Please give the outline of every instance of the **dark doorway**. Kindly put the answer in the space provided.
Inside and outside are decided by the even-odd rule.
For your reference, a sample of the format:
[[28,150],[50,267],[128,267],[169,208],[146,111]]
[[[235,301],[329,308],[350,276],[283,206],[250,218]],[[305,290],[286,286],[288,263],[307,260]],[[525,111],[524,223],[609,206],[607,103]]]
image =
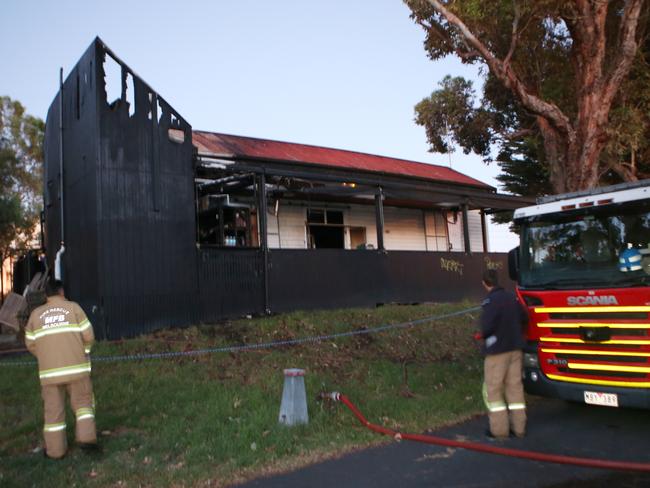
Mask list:
[[350,249],[366,249],[366,231],[365,227],[350,227]]
[[309,248],[330,248],[341,249],[345,248],[344,231],[343,211],[339,210],[321,209],[308,209],[307,214],[307,218],[309,238]]
[[309,228],[310,240],[312,248],[336,248],[340,249],[344,248],[344,230],[342,226],[310,225]]

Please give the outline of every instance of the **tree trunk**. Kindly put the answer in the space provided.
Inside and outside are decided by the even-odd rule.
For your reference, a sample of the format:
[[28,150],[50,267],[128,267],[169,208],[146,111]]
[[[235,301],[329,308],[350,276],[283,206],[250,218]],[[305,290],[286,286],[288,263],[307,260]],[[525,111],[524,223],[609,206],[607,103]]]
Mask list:
[[567,168],[565,163],[567,160],[566,147],[566,143],[560,132],[549,124],[548,120],[544,117],[538,116],[537,121],[543,139],[544,149],[549,175],[549,179],[554,190],[559,193],[563,193],[568,191],[566,186],[567,180],[566,174]]

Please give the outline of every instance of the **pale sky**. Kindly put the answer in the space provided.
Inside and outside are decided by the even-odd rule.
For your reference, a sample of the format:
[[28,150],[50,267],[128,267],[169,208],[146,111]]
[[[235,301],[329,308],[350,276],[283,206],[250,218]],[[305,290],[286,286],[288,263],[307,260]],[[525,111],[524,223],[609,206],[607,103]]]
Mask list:
[[[449,155],[429,153],[424,129],[414,123],[414,105],[437,88],[437,83],[447,74],[477,79],[477,68],[464,66],[454,58],[432,63],[423,49],[424,32],[409,19],[409,9],[399,0],[286,0],[264,1],[242,0],[185,1],[152,0],[99,2],[75,0],[3,0],[0,22],[0,58],[4,67],[0,80],[0,93],[23,103],[30,114],[44,118],[58,88],[59,67],[63,67],[65,77],[97,35],[144,80],[156,90],[196,129],[338,148],[449,166]],[[477,156],[463,154],[460,150],[450,156],[453,168],[496,187],[497,164],[486,166]],[[506,251],[515,246],[518,240],[502,226],[489,225],[490,251]]]

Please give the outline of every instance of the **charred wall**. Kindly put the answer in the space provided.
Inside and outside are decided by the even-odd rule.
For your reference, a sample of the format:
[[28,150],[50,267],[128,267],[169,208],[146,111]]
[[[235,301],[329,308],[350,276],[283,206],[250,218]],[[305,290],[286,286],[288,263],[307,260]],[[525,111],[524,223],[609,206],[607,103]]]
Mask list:
[[[53,266],[61,238],[61,194],[59,182],[60,96],[63,101],[63,206],[65,243],[64,274],[67,293],[87,310],[100,336],[118,337],[169,325],[184,324],[196,319],[198,284],[197,280],[191,126],[156,93],[112,53],[100,40],[96,39],[69,75],[48,113],[46,135],[46,250],[49,266]],[[113,68],[112,79],[106,68]]]
[[483,271],[488,268],[497,270],[501,283],[512,290],[513,284],[507,276],[507,255],[503,253],[477,253],[472,255],[456,253],[407,251],[356,251],[323,249],[319,250],[274,250],[270,252],[270,298],[272,310],[277,312],[299,309],[306,309],[371,306],[381,303],[447,302],[465,299],[479,300],[486,294],[480,282]]
[[[44,233],[44,243],[49,269],[53,270],[56,255],[65,239],[65,249],[62,270],[68,294],[80,303],[93,322],[99,326],[99,335],[103,332],[100,301],[100,287],[97,258],[99,249],[98,232],[98,209],[97,194],[98,170],[100,163],[98,151],[99,129],[98,96],[97,46],[93,43],[72,70],[52,103],[47,115],[45,138],[44,195],[45,228]],[[61,186],[60,159],[61,141],[63,156],[63,192]],[[63,207],[63,228],[61,222]]]
[[101,250],[98,270],[102,281],[101,294],[106,315],[107,334],[111,336],[130,335],[134,329],[143,332],[164,326],[185,324],[197,319],[198,290],[195,239],[195,217],[191,126],[155,92],[114,56],[99,44],[98,56],[105,56],[99,67],[101,77],[109,62],[118,61],[121,75],[121,96],[113,102],[106,91],[99,93],[99,124],[98,227]]

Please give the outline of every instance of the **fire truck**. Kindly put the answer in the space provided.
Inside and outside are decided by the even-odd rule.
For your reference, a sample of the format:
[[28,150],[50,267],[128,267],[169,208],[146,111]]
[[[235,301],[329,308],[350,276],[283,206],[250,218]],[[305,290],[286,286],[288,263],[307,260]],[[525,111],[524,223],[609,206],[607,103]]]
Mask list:
[[511,278],[517,281],[517,296],[527,308],[529,316],[526,348],[524,352],[524,385],[528,393],[603,406],[650,408],[650,179],[639,182],[611,186],[588,191],[540,198],[536,205],[515,210],[514,220],[520,231],[520,246],[509,252],[509,270]]

